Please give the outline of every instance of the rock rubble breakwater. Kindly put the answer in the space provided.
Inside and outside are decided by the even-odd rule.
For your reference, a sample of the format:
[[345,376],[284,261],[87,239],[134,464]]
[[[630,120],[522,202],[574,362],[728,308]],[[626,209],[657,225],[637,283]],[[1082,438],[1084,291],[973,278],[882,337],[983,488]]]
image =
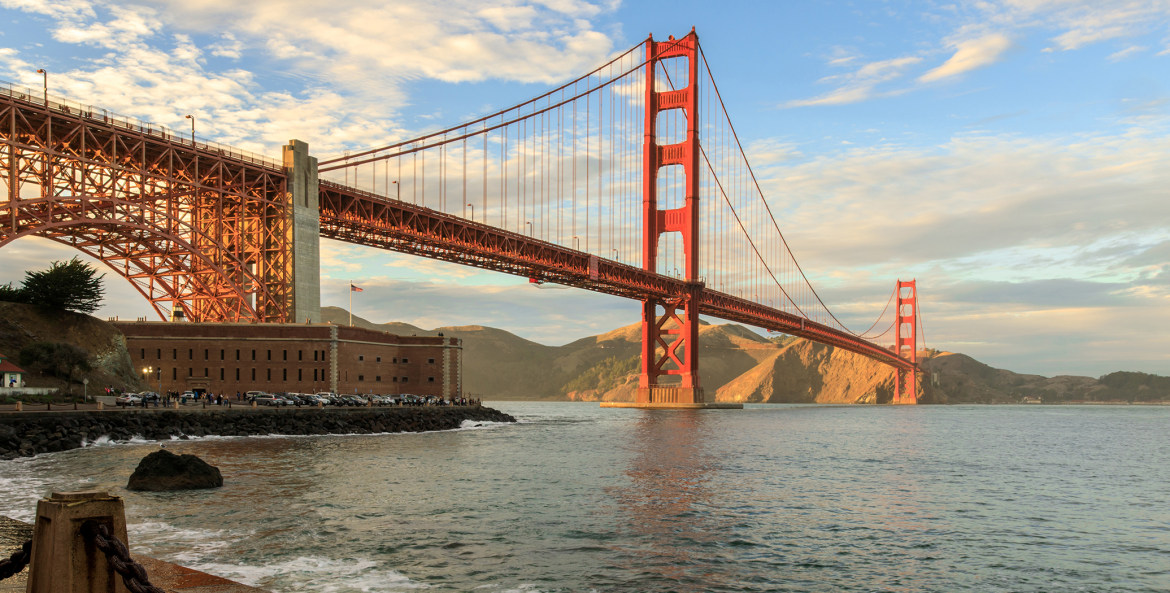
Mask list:
[[450,430],[460,428],[464,421],[485,422],[516,422],[512,416],[487,407],[477,406],[454,406],[450,407],[399,407],[368,409],[285,409],[146,410],[24,412],[0,414],[0,459],[10,459],[77,448],[104,437],[113,441],[127,441],[135,437],[153,440],[210,436],[317,435],[336,434],[364,434]]

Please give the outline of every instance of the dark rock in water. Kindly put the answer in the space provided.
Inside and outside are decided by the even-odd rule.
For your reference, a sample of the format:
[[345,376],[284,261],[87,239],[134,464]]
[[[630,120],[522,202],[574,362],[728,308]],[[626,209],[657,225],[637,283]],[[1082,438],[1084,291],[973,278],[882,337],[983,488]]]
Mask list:
[[127,486],[128,490],[147,491],[165,491],[221,487],[224,483],[219,469],[208,464],[198,457],[190,454],[178,455],[163,449],[150,454],[143,459],[130,477]]

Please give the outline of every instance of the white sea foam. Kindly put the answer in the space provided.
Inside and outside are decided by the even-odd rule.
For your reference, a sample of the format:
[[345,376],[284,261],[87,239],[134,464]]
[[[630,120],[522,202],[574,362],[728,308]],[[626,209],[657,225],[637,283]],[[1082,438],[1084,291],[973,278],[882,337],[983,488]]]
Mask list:
[[81,445],[83,448],[90,447],[94,447],[109,446],[117,443],[107,435],[103,435],[92,441],[83,438]]
[[81,448],[97,447],[135,445],[148,444],[158,442],[154,440],[148,439],[141,435],[133,435],[129,440],[119,440],[111,439],[109,435],[102,435],[92,441],[84,438],[81,443]]
[[459,429],[457,430],[477,430],[492,429],[511,425],[514,423],[504,422],[469,420],[463,420]]
[[182,551],[165,554],[169,560],[184,565],[202,558],[221,556],[223,550],[227,549],[235,542],[253,535],[254,531],[234,531],[223,529],[178,528],[168,523],[153,521],[129,524],[127,528],[137,550],[146,555],[156,555],[164,548],[180,546]]
[[41,477],[35,457],[0,462],[0,492],[3,496],[3,504],[0,504],[0,514],[22,521],[31,522],[35,520],[35,508],[38,501],[52,485],[53,481],[48,478]]
[[303,556],[263,566],[248,566],[220,563],[188,564],[193,568],[246,584],[280,592],[297,593],[313,592],[328,593],[351,591],[395,593],[430,588],[427,584],[413,581],[400,573],[367,559],[335,559]]

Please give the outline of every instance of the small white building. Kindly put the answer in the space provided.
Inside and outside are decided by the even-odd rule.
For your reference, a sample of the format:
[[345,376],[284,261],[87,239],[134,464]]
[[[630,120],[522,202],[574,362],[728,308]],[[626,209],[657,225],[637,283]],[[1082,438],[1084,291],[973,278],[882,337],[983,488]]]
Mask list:
[[0,380],[1,378],[0,387],[7,388],[20,388],[24,387],[24,379],[25,371],[13,363],[4,355],[0,353]]

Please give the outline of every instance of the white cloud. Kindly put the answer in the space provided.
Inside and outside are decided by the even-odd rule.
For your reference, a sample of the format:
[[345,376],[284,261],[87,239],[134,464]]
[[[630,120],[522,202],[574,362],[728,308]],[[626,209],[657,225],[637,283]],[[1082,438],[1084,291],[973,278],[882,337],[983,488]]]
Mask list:
[[242,3],[220,1],[158,0],[169,26],[208,32],[227,32],[242,42],[262,45],[267,41],[282,52],[276,58],[295,59],[301,67],[326,74],[332,80],[352,85],[369,84],[371,75],[401,79],[423,76],[449,82],[479,81],[491,78],[551,83],[598,63],[613,47],[609,37],[593,30],[588,19],[613,8],[586,1],[538,2],[508,2],[488,7],[476,0],[453,0],[441,3],[419,0],[379,4],[353,0],[327,3],[260,0]]
[[980,38],[963,41],[953,44],[955,52],[945,63],[931,70],[919,77],[919,82],[932,82],[957,76],[970,71],[990,65],[998,61],[1005,52],[1012,47],[1012,42],[1008,37],[1002,34],[992,34]]
[[[1166,261],[1170,254],[1170,206],[1164,188],[1170,186],[1170,171],[1160,165],[1170,145],[1163,130],[1135,129],[1109,134],[1027,139],[1010,136],[963,136],[935,148],[884,147],[852,148],[816,158],[792,160],[790,150],[771,159],[752,153],[765,195],[782,197],[785,234],[817,290],[850,327],[865,329],[880,310],[895,278],[917,277],[933,346],[961,351],[1005,369],[1050,374],[1076,371],[1098,374],[1123,367],[1166,374],[1166,364],[1150,358],[1162,337],[1141,337],[1142,329],[1168,324]],[[1132,342],[1112,345],[1109,360],[1089,360],[1069,347],[1131,334]]]
[[1056,44],[1048,50],[1074,50],[1098,42],[1141,35],[1164,28],[1170,21],[1170,0],[1111,0],[1104,2],[1097,0],[1002,0],[981,2],[977,5],[984,13],[987,20],[998,26],[1010,26],[1022,28],[1042,28],[1060,31],[1051,38]]
[[[916,82],[923,84],[952,78],[996,63],[1014,46],[1013,38],[1025,36],[1032,31],[1041,30],[1051,35],[1055,45],[1044,51],[1074,50],[1091,44],[1109,40],[1131,38],[1170,28],[1170,0],[1112,0],[1106,3],[1095,0],[984,0],[970,5],[971,14],[956,24],[955,29],[941,44],[951,50],[951,57],[941,65],[919,76]],[[932,51],[922,50],[915,55],[872,61],[852,73],[825,77],[818,82],[836,84],[838,88],[813,98],[788,101],[781,106],[786,108],[822,105],[843,105],[904,93],[913,87],[882,92],[878,87],[899,78]],[[837,67],[855,64],[859,57],[853,52],[835,45],[824,59],[829,66]],[[1109,56],[1114,62],[1145,49],[1135,44]],[[948,5],[940,11],[948,14],[965,12],[957,6]],[[1157,55],[1170,52],[1169,47]]]
[[[273,156],[290,137],[306,140],[317,155],[335,154],[350,148],[383,144],[415,134],[396,125],[407,99],[403,84],[422,77],[450,82],[477,81],[492,78],[534,82],[560,80],[600,61],[612,48],[610,37],[593,30],[587,19],[614,8],[608,4],[581,1],[513,2],[486,10],[480,2],[465,0],[437,4],[420,0],[379,5],[354,0],[329,3],[264,0],[242,3],[217,0],[116,2],[109,0],[78,2],[71,0],[2,0],[2,6],[48,16],[54,21],[49,30],[56,41],[99,49],[89,61],[51,74],[50,89],[120,113],[182,130],[188,113],[196,115],[197,135]],[[0,74],[32,85],[26,62],[10,49]],[[208,57],[234,60],[230,70],[208,67]],[[271,84],[271,78],[288,74],[288,91]],[[265,76],[265,89],[256,80]]]
[[877,87],[881,84],[901,77],[907,68],[922,61],[921,57],[908,56],[867,63],[851,73],[822,78],[821,83],[839,83],[838,88],[825,94],[810,99],[794,100],[783,104],[786,108],[825,105],[840,105],[854,103],[866,100],[878,95]]
[[1115,62],[1125,59],[1133,55],[1147,50],[1148,48],[1143,46],[1131,45],[1108,56],[1108,60]]

